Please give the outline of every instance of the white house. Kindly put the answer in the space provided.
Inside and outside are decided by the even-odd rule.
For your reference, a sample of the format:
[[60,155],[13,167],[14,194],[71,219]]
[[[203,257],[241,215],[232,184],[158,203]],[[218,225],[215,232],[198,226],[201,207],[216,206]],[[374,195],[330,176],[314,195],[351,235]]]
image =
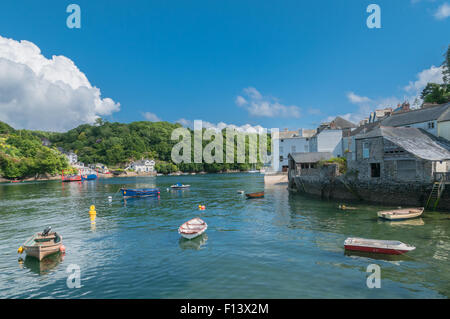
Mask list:
[[289,131],[286,129],[283,131],[273,135],[271,139],[277,139],[279,144],[279,164],[278,171],[287,171],[289,163],[288,162],[288,155],[291,153],[296,153],[309,152],[309,140],[312,135],[316,132],[316,130],[300,129],[296,131]]
[[147,160],[142,160],[136,161],[130,164],[126,169],[131,169],[135,171],[136,172],[154,172],[155,161],[146,159]]
[[340,117],[336,117],[332,122],[328,123],[324,123],[318,128],[318,132],[310,139],[310,152],[320,152],[318,153],[327,152],[332,153],[334,157],[339,157],[343,156],[344,152],[343,142],[343,138],[350,135],[351,131],[356,128],[356,125]]
[[73,153],[75,152],[70,152],[65,154],[68,159],[70,165],[72,165],[78,162],[78,159],[77,154]]

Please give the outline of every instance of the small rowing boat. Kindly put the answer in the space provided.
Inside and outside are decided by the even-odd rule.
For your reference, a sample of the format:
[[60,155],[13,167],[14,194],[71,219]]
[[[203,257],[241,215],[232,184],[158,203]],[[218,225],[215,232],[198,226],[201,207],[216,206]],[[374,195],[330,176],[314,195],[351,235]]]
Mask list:
[[180,183],[178,183],[171,186],[172,189],[185,189],[190,187],[190,185],[184,185]]
[[254,193],[249,193],[245,194],[248,199],[256,198],[260,198],[264,197],[264,192],[258,192]]
[[379,211],[378,213],[378,217],[390,220],[402,220],[416,218],[422,215],[423,211],[424,211],[424,207],[419,207],[421,208],[409,208],[401,209],[386,211]]
[[187,239],[192,239],[197,237],[204,233],[207,229],[207,224],[201,219],[197,217],[196,217],[184,223],[179,227],[178,231],[181,236]]
[[55,232],[50,232],[52,227],[47,227],[42,233],[38,233],[33,236],[29,239],[19,248],[18,252],[21,253],[24,251],[26,252],[27,256],[31,256],[36,258],[40,261],[47,256],[61,251],[62,253],[65,249],[62,243],[62,236],[61,236]]
[[384,254],[399,255],[411,251],[415,249],[415,247],[403,243],[399,241],[391,240],[378,240],[374,239],[354,238],[347,238],[344,243],[344,246],[346,250],[358,251],[374,253],[380,253]]
[[137,197],[159,196],[160,192],[159,188],[149,188],[133,189],[121,188],[120,191],[121,191],[124,198]]

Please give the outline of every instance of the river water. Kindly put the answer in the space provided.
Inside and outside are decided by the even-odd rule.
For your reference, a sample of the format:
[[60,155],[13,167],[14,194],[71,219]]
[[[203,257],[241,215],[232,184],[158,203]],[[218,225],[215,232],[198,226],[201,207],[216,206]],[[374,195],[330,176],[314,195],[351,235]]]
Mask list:
[[[256,192],[264,189],[263,175],[244,174],[213,174],[209,175],[114,178],[78,183],[62,183],[58,181],[0,184],[0,298],[448,298],[450,294],[450,214],[443,212],[427,212],[419,219],[402,222],[392,222],[377,220],[376,212],[384,207],[353,203],[357,210],[339,211],[337,202],[320,200],[287,192],[286,185],[265,186],[265,198],[248,200],[236,191]],[[382,239],[394,239],[416,246],[416,250],[400,257],[352,254],[344,253],[343,242],[348,236]],[[49,256],[41,262],[17,253],[18,247],[35,232],[41,231],[48,225],[62,235],[67,254]],[[197,216],[208,222],[208,230],[203,236],[191,241],[180,239],[177,229],[183,222]],[[124,201],[116,190],[123,186],[131,188],[146,187],[161,187],[160,198],[131,199]],[[368,288],[366,281],[371,274],[366,268],[373,263],[381,267],[381,288]],[[80,268],[80,288],[69,288],[67,283],[71,264]],[[177,182],[191,185],[190,190],[168,191],[168,187]],[[96,206],[97,216],[95,224],[91,224],[88,211],[91,204]],[[198,204],[206,205],[206,210],[198,210]]]

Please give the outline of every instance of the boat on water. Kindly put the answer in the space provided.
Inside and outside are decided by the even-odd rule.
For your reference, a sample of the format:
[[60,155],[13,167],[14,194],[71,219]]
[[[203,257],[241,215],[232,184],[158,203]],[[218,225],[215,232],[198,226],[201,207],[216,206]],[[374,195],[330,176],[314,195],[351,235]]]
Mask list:
[[385,211],[380,211],[377,213],[379,218],[383,218],[389,220],[403,220],[415,218],[421,216],[424,210],[424,207],[421,207],[417,208],[410,208],[400,209]]
[[197,217],[196,217],[184,223],[179,227],[178,232],[181,236],[187,239],[192,239],[197,237],[203,234],[207,229],[207,224],[201,219]]
[[145,188],[137,189],[121,188],[120,191],[121,191],[124,198],[137,197],[138,197],[159,196],[160,192],[159,188]]
[[254,193],[247,193],[245,194],[248,199],[259,198],[265,197],[264,196],[264,192],[258,192]]
[[28,256],[35,257],[40,261],[47,256],[56,253],[65,251],[62,244],[62,236],[55,232],[51,232],[51,227],[47,227],[42,233],[38,233],[34,235],[30,238],[19,248],[18,252],[21,253],[24,251]]
[[190,187],[190,185],[184,185],[180,183],[178,183],[171,186],[172,189],[185,189]]
[[62,177],[61,175],[62,182],[72,182],[81,181],[82,179],[81,175],[69,175],[65,176],[64,173],[64,171],[62,171]]
[[96,180],[98,178],[97,174],[84,174],[86,175],[81,175],[81,179],[84,181],[85,180]]
[[411,251],[415,249],[415,247],[406,244],[399,241],[391,240],[363,239],[365,238],[353,238],[349,237],[344,242],[344,246],[346,250],[356,251],[385,254],[398,255]]

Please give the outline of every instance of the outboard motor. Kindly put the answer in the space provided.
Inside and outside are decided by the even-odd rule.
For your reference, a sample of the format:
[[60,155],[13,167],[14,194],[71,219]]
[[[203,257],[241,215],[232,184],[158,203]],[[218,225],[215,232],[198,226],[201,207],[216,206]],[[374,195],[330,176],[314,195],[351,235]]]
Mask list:
[[47,236],[51,230],[51,226],[47,226],[49,227],[46,227],[42,233],[42,236]]

